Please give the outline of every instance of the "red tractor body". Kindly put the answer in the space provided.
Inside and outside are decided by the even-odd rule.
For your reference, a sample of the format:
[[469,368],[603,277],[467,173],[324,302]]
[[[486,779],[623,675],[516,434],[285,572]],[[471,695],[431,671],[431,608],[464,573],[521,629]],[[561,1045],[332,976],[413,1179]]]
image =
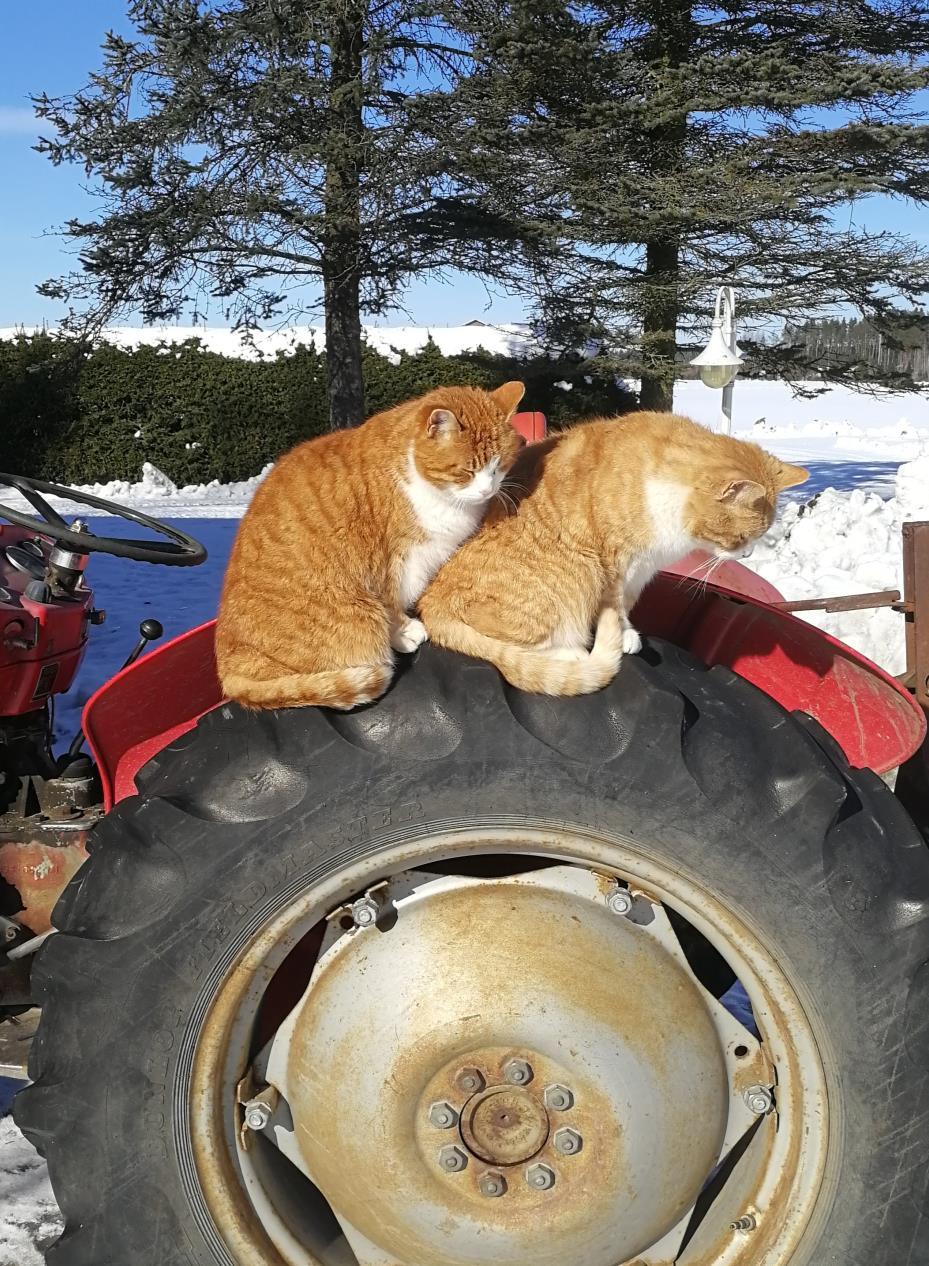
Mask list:
[[[649,586],[635,609],[635,623],[642,633],[671,640],[709,665],[727,666],[789,709],[809,713],[836,739],[851,764],[884,772],[905,762],[920,745],[926,733],[926,715],[900,683],[851,648],[756,596],[752,591],[767,585],[747,569],[735,563],[724,565],[727,586],[698,584],[688,570],[661,573]],[[213,655],[214,622],[209,622],[156,649],[104,684],[88,702],[84,711],[84,729],[99,766],[106,809],[136,791],[134,779],[137,770],[169,743],[194,727],[199,717],[223,702]]]
[[89,589],[78,590],[68,602],[38,602],[26,592],[30,581],[43,578],[45,559],[53,547],[53,541],[19,526],[0,522],[0,717],[22,716],[42,707],[49,696],[69,690],[82,659],[86,645],[93,595]]

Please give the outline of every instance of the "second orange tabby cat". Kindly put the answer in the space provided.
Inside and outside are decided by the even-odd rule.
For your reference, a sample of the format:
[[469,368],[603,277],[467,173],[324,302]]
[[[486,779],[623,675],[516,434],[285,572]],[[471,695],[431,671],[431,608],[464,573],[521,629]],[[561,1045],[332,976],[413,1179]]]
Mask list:
[[[558,695],[584,694],[603,687],[616,674],[622,652],[635,653],[642,644],[628,617],[641,591],[657,570],[701,547],[721,557],[737,557],[770,527],[779,492],[808,478],[804,468],[783,463],[754,444],[712,432],[684,417],[658,413],[640,413],[588,422],[523,450],[506,482],[516,509],[492,509],[481,530],[442,567],[420,601],[420,612],[430,638],[439,645],[491,661],[511,683],[527,691]],[[587,650],[594,624],[599,626],[592,651]]]

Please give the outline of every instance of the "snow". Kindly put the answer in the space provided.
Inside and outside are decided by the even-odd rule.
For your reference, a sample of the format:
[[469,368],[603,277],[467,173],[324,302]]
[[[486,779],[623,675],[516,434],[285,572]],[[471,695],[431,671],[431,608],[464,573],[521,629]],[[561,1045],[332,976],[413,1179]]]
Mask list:
[[[291,353],[299,346],[325,347],[324,327],[308,325],[251,333],[216,327],[180,326],[110,327],[102,335],[107,341],[126,348],[177,343],[197,338],[208,350],[224,355],[250,359]],[[522,356],[538,352],[542,348],[527,325],[515,323],[495,325],[479,323],[457,326],[363,326],[364,336],[368,345],[394,362],[399,361],[399,352],[417,352],[431,339],[446,356],[481,349],[494,353]],[[42,332],[40,327],[0,327],[0,340]]]
[[[190,518],[209,519],[240,518],[260,482],[271,468],[270,464],[254,477],[244,481],[222,484],[216,480],[203,484],[179,487],[163,472],[149,462],[143,462],[140,481],[115,480],[79,486],[80,491],[133,508],[154,517]],[[87,518],[87,507],[81,507],[77,502],[53,498],[54,505],[70,514],[80,513],[83,518]],[[2,494],[9,497],[8,504],[18,506],[29,513],[29,505],[10,494]]]
[[[925,454],[898,468],[892,497],[888,499],[861,486],[846,494],[829,489],[817,495],[811,505],[790,501],[769,534],[756,547],[747,563],[791,600],[902,588],[901,525],[906,521],[929,516],[929,448]],[[803,617],[861,652],[896,676],[906,669],[902,617],[888,608],[830,614],[815,612],[804,613]]]
[[42,1250],[56,1239],[61,1230],[62,1223],[48,1178],[45,1164],[15,1126],[7,1112],[12,1092],[16,1084],[9,1079],[0,1078],[0,1192],[2,1196],[2,1215],[0,1219],[0,1266],[43,1266]]
[[[747,563],[790,598],[863,592],[901,586],[900,525],[907,519],[929,518],[929,403],[925,396],[864,396],[833,388],[812,400],[796,400],[782,383],[752,381],[736,383],[733,432],[811,470],[810,482],[788,493],[778,521]],[[76,732],[81,707],[93,689],[116,670],[137,639],[138,621],[152,615],[163,621],[167,638],[214,616],[225,564],[237,523],[266,470],[241,483],[177,487],[154,466],[146,464],[137,483],[114,481],[85,489],[181,526],[206,544],[210,558],[194,573],[182,568],[155,567],[97,555],[90,564],[94,587],[109,617],[94,633],[74,691],[59,699],[56,732],[59,742]],[[4,1113],[10,1085],[0,1080],[0,1266],[41,1266],[40,1247],[53,1239],[60,1225],[44,1166]],[[885,609],[832,615],[812,613],[805,617],[897,674],[904,666],[903,620]],[[523,336],[517,327],[459,327],[434,332],[445,351]],[[689,381],[678,385],[675,408],[710,425],[718,423],[719,394]],[[424,330],[382,330],[384,346],[417,346],[424,340]],[[140,535],[132,525],[91,517],[93,530]],[[229,351],[231,337],[228,331],[185,331],[203,337],[218,350]],[[158,341],[152,331],[126,331],[126,339]],[[78,513],[77,504],[58,503],[68,513]],[[13,504],[13,496],[3,490],[0,500]]]

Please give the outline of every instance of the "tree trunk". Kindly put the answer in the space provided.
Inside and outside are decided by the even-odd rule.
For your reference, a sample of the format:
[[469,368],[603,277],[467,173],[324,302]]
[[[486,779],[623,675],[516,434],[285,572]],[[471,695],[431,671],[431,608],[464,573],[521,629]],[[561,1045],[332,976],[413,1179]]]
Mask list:
[[[646,242],[643,330],[643,367],[639,402],[644,410],[672,411],[676,361],[676,339],[680,308],[680,236],[675,226],[661,236]],[[688,62],[693,41],[693,20],[691,0],[658,0],[651,8],[650,55],[657,66],[672,70]],[[669,120],[647,130],[646,136],[651,156],[651,170],[663,179],[675,172],[683,174],[686,161],[687,113],[683,110]]]
[[330,427],[336,429],[360,424],[365,418],[360,310],[360,177],[364,139],[363,98],[363,65],[364,25],[368,3],[346,3],[333,21],[330,42],[330,117],[324,200],[325,210],[322,250]]
[[679,312],[678,286],[680,249],[677,240],[649,242],[646,247],[646,304],[643,323],[643,368],[640,393],[640,407],[646,410],[669,412],[673,410],[676,349],[676,335]]
[[326,358],[330,421],[330,428],[334,430],[360,424],[365,419],[361,326],[359,304],[359,281],[356,273],[343,271],[328,256],[323,261],[324,279]]

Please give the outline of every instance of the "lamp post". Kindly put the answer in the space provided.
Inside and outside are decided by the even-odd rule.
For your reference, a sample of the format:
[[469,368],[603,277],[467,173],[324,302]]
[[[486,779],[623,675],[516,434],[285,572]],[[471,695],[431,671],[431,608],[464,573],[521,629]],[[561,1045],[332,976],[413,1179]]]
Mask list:
[[735,332],[735,296],[733,288],[728,286],[718,288],[710,338],[705,349],[689,363],[698,367],[701,380],[706,386],[716,389],[722,389],[721,412],[721,424],[724,432],[730,435],[732,423],[732,400],[734,380],[742,363],[742,357],[737,346]]

